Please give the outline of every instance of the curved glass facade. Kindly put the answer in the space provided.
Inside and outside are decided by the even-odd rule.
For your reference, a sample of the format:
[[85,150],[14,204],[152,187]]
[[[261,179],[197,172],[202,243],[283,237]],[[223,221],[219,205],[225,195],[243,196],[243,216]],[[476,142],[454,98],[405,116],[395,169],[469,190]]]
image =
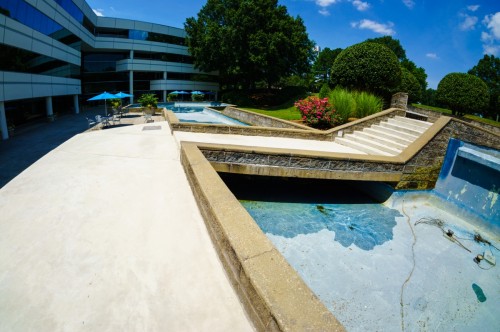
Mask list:
[[[51,103],[56,108],[75,103],[73,109],[78,109],[78,99],[82,104],[91,97],[104,91],[114,92],[123,91],[132,94],[138,99],[142,93],[155,93],[162,99],[166,99],[166,92],[176,90],[218,90],[217,75],[213,73],[201,73],[193,66],[194,60],[188,53],[183,30],[150,23],[150,30],[133,29],[129,27],[145,25],[135,21],[96,16],[86,2],[79,3],[72,0],[41,0],[37,1],[11,0],[0,0],[0,27],[0,88],[4,93],[0,95],[0,107],[6,106],[7,120],[16,123],[31,120],[45,113],[38,110]],[[65,12],[72,17],[68,25]],[[0,111],[0,126],[5,119]],[[55,99],[50,102],[46,98]]]

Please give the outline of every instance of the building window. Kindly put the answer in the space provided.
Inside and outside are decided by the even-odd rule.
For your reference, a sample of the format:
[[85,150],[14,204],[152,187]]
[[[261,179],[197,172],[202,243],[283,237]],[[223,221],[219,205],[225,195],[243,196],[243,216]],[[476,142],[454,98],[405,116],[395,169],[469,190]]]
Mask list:
[[[73,35],[70,31],[64,28],[59,24],[32,6],[23,1],[15,0],[2,0],[0,7],[0,11],[5,15],[33,29],[65,44],[79,50],[79,44],[74,43],[75,38],[79,40],[79,37]],[[69,39],[71,43],[67,44],[69,35],[75,37]]]
[[0,70],[7,71],[36,74],[79,79],[80,77],[80,67],[66,62],[18,48],[3,44],[0,44]]

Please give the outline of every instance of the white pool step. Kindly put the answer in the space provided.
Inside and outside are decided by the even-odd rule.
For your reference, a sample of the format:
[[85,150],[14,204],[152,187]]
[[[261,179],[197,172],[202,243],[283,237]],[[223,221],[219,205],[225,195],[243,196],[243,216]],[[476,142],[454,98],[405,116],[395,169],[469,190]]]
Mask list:
[[373,155],[381,155],[394,156],[399,154],[424,133],[433,124],[428,122],[397,116],[383,121],[368,128],[348,134],[343,137],[336,138],[335,142],[354,149]]

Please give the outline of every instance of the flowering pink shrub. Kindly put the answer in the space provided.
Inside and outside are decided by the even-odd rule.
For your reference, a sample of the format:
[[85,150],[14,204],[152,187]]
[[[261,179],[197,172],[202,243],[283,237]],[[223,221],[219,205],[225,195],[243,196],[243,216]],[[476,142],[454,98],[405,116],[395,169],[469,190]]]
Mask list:
[[328,128],[332,127],[335,121],[336,116],[333,106],[328,103],[328,98],[319,98],[315,96],[310,96],[295,103],[295,107],[299,110],[302,116],[302,120],[309,126],[317,128]]

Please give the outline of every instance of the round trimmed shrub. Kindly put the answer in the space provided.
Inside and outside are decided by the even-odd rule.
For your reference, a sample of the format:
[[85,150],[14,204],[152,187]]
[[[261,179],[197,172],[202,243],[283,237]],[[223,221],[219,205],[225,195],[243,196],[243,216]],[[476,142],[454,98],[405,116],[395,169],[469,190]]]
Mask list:
[[486,83],[474,75],[462,73],[450,73],[443,78],[438,85],[436,96],[437,101],[445,105],[451,109],[453,115],[463,115],[467,113],[481,113],[488,107],[489,99],[489,92]]
[[401,71],[398,59],[392,50],[385,46],[377,43],[365,42],[347,48],[338,55],[332,67],[332,82],[350,90],[367,91],[385,95],[399,85],[401,81]]

